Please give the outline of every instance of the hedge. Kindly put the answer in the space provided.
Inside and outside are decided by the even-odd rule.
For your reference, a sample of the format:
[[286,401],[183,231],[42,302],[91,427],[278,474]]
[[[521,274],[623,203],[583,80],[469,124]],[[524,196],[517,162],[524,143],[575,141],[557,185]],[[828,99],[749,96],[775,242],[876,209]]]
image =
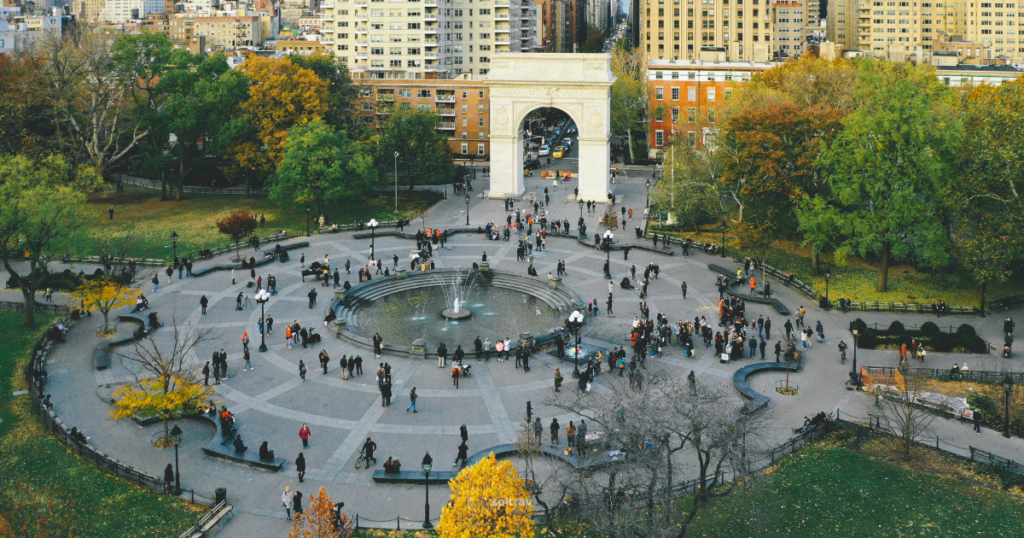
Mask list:
[[851,324],[851,328],[859,330],[857,342],[859,348],[870,349],[890,345],[900,346],[905,343],[909,347],[912,341],[916,340],[930,350],[941,352],[947,352],[960,347],[972,353],[987,353],[989,344],[979,336],[971,325],[963,324],[952,334],[941,331],[935,323],[931,322],[924,323],[919,330],[907,330],[901,322],[895,320],[886,330],[877,330],[869,328],[859,317]]

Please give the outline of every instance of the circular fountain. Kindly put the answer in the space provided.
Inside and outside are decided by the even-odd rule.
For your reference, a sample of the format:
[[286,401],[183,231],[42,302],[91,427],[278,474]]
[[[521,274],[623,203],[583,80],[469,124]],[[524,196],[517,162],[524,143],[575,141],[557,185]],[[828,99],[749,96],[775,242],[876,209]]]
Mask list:
[[476,337],[493,342],[507,338],[516,341],[526,334],[539,340],[550,339],[564,324],[566,317],[581,304],[579,297],[565,286],[553,288],[546,280],[499,271],[482,272],[455,268],[410,273],[403,278],[387,277],[358,285],[338,296],[332,305],[337,315],[338,322],[335,332],[339,337],[356,344],[368,346],[373,335],[380,333],[389,350],[408,348],[410,353],[422,353],[423,349],[433,349],[443,342],[452,350],[458,345],[471,350]]

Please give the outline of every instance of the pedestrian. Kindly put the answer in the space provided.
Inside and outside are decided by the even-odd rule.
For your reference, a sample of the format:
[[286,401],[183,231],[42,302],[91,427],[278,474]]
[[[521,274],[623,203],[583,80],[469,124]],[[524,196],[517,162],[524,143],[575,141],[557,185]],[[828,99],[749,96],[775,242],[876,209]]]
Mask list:
[[777,341],[776,345],[775,346],[775,354],[776,362],[778,363],[780,362],[780,358],[782,351],[781,341]]
[[342,379],[347,381],[348,377],[348,364],[352,359],[348,359],[346,355],[342,355],[339,365],[342,372]]
[[766,340],[762,338],[762,339],[759,344],[759,346],[761,361],[765,361],[766,344]]
[[560,392],[560,387],[562,386],[564,379],[560,371],[560,368],[556,368],[554,379],[555,392]]
[[543,442],[542,441],[543,427],[541,423],[541,420],[538,416],[533,424],[533,433],[537,443],[539,444]]
[[208,382],[210,374],[210,363],[208,360],[202,370],[202,374],[204,375],[204,386],[208,386]]
[[243,358],[245,362],[243,367],[243,371],[252,370],[256,369],[252,366],[251,362],[251,356],[249,350],[245,349],[243,352]]
[[298,433],[298,435],[302,441],[303,447],[308,449],[309,445],[308,442],[311,435],[311,431],[306,423],[303,424]]
[[764,336],[765,339],[770,339],[771,321],[770,317],[769,317],[765,319],[764,330],[765,333]]
[[463,443],[459,445],[458,450],[457,457],[453,463],[453,467],[459,464],[460,459],[463,467],[467,463],[468,457],[468,447],[464,441]]
[[305,377],[306,375],[307,369],[303,361],[301,359],[299,362],[299,374],[302,381],[303,382],[305,381]]
[[234,268],[232,268],[231,271],[231,284],[234,285],[236,284],[236,272]]
[[391,405],[392,390],[392,386],[389,378],[383,384],[381,388],[382,398],[384,402],[383,407],[387,407]]
[[559,445],[558,434],[559,434],[560,426],[557,420],[557,418],[553,418],[551,423],[549,427],[551,438],[551,444],[555,445]]
[[571,419],[569,423],[566,427],[567,446],[571,449],[575,446],[576,433],[576,429],[574,424]]
[[687,289],[688,288],[687,284],[684,280],[681,285],[681,288],[683,299],[686,299]]
[[457,390],[459,387],[459,380],[461,373],[461,368],[457,365],[453,367],[451,375],[453,379],[453,383]]
[[306,469],[306,464],[304,455],[301,451],[295,461],[296,470],[298,474],[299,482],[303,482]]
[[367,466],[369,468],[371,459],[375,465],[377,461],[373,454],[377,448],[377,444],[368,436],[367,439],[364,443],[362,448],[363,448],[364,455]]
[[206,296],[202,294],[200,301],[201,309],[201,313],[202,315],[206,315],[207,311],[207,307],[209,302]]
[[302,494],[300,491],[296,490],[292,500],[293,502],[293,509],[295,513],[295,517],[297,518],[303,515],[302,499]]
[[982,418],[982,414],[980,408],[975,408],[972,415],[974,431],[980,435],[981,431],[980,426]]
[[282,495],[281,499],[286,511],[287,520],[291,521],[291,509],[293,505],[293,499],[295,495],[291,490],[291,488],[286,486]]
[[467,443],[468,441],[468,429],[465,423],[460,426],[460,437],[463,443]]
[[416,387],[413,387],[409,395],[410,403],[411,401],[410,405],[407,409],[407,413],[411,409],[414,413],[418,413],[416,407],[416,403],[418,396],[416,391]]
[[784,325],[784,329],[786,333],[786,339],[788,342],[791,338],[791,334],[794,328],[794,327],[790,320],[788,319],[787,319],[785,324]]

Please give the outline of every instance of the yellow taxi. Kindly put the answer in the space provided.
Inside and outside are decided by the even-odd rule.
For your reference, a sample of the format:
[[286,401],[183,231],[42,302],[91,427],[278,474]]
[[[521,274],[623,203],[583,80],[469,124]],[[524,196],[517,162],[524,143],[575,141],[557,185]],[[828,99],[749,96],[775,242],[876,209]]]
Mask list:
[[560,146],[556,146],[553,152],[552,157],[557,158],[562,158],[564,154],[565,150],[564,146],[558,145]]

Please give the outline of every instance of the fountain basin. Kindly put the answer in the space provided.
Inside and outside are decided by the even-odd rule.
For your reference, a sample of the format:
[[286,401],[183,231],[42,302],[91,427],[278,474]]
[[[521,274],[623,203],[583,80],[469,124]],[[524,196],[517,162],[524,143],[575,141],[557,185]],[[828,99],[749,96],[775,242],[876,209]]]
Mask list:
[[450,321],[459,321],[468,319],[472,316],[472,312],[468,308],[462,307],[458,312],[453,309],[446,309],[441,312],[442,317]]

